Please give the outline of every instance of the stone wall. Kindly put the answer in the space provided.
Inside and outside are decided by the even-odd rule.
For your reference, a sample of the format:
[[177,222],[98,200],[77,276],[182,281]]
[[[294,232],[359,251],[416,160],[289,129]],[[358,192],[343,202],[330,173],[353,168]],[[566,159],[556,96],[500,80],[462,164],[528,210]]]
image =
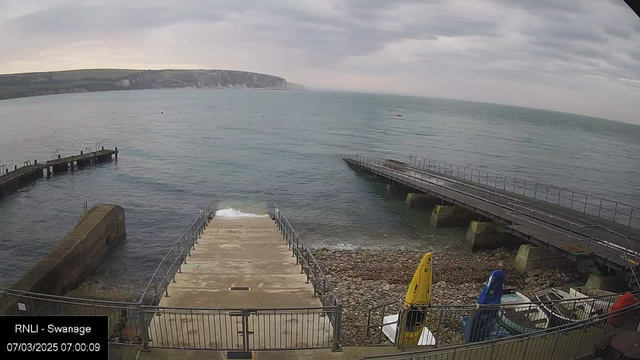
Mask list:
[[95,270],[106,253],[107,249],[122,241],[126,235],[125,212],[122,207],[115,205],[96,205],[84,213],[71,231],[54,247],[53,251],[46,256],[17,282],[13,288],[18,290],[58,295],[62,295],[76,287],[91,273]]

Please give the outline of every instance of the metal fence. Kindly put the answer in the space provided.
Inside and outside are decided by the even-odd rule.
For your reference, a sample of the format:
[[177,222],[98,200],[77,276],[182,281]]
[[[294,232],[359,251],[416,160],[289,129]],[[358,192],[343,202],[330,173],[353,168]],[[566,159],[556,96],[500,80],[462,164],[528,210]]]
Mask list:
[[636,207],[619,202],[557,186],[537,182],[498,174],[493,172],[482,170],[467,166],[462,166],[426,158],[410,156],[410,165],[416,168],[434,172],[520,195],[550,203],[595,216],[621,224],[640,229],[640,212]]
[[[422,340],[430,346],[439,347],[473,343],[492,339],[509,337],[524,333],[532,333],[545,329],[560,327],[570,323],[591,319],[610,312],[613,305],[622,294],[612,294],[594,297],[565,299],[552,301],[540,301],[495,305],[435,305],[407,308],[396,302],[384,304],[370,309],[367,316],[367,336],[379,343],[388,343],[403,350],[406,345],[417,345],[408,343],[407,328],[424,325],[427,330]],[[397,334],[394,339],[388,339],[386,334]],[[390,327],[396,329],[389,332]],[[407,327],[403,327],[403,322]]]
[[386,177],[393,181],[441,198],[451,203],[465,207],[483,216],[513,224],[507,229],[517,235],[538,244],[550,245],[576,258],[587,254],[585,246],[589,249],[590,255],[595,256],[598,261],[614,268],[628,270],[629,259],[636,261],[640,258],[638,241],[603,227],[582,224],[538,210],[532,210],[521,201],[506,193],[494,190],[488,187],[469,183],[429,172],[416,171],[406,164],[359,155],[354,160],[363,168]]
[[187,256],[191,255],[191,250],[195,248],[199,238],[205,229],[209,221],[213,216],[212,207],[210,203],[200,213],[200,214],[167,253],[158,266],[152,276],[141,297],[140,302],[149,305],[157,305],[163,295],[169,296],[168,284],[172,281],[175,282],[175,274],[181,272],[181,265],[187,262]]
[[576,359],[593,354],[596,349],[594,342],[629,331],[637,331],[639,321],[638,312],[640,305],[637,304],[626,308],[600,315],[591,319],[569,323],[555,328],[541,330],[501,339],[500,338],[473,343],[447,347],[442,349],[434,349],[396,354],[382,355],[365,357],[365,359],[416,360],[507,360],[515,359],[552,360]]
[[336,316],[337,307],[258,309],[231,309],[142,307],[148,323],[150,347],[222,350],[236,350],[246,352],[257,350],[305,349],[332,348],[334,343],[334,331],[329,319]]
[[329,312],[329,318],[334,329],[334,337],[333,342],[335,351],[340,349],[341,319],[342,307],[338,298],[333,291],[333,287],[327,279],[322,269],[311,252],[304,244],[293,227],[276,204],[274,204],[274,219],[277,226],[288,246],[292,251],[292,256],[296,257],[296,264],[299,264],[301,268],[301,274],[305,274],[307,278],[307,282],[313,284],[314,296],[318,296],[324,307],[335,308],[335,311]]

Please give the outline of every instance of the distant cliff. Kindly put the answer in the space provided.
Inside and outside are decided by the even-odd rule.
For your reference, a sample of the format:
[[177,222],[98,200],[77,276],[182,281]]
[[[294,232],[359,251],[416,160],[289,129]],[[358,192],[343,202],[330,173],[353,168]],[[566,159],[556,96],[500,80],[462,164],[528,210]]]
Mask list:
[[221,70],[137,70],[115,69],[88,69],[81,70],[0,75],[0,99],[4,99],[53,94],[100,91],[146,89],[175,88],[245,89],[300,90],[305,88],[301,85],[289,83],[283,78],[270,75],[241,71]]

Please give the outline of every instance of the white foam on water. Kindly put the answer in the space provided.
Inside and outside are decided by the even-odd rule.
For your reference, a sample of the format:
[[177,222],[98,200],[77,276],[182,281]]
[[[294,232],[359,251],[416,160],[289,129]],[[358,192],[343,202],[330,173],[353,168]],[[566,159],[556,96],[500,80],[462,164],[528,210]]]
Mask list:
[[262,215],[250,213],[244,213],[240,211],[233,208],[224,208],[226,209],[217,210],[215,214],[215,217],[233,218],[257,218],[268,217],[268,215]]

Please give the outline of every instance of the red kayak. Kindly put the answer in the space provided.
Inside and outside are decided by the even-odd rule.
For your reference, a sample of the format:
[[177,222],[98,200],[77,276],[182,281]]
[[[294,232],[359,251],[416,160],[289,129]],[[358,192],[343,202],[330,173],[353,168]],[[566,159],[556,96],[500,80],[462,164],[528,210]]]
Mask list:
[[[612,305],[611,312],[623,309],[636,304],[637,300],[630,292],[626,292]],[[634,311],[628,311],[622,311],[619,315],[609,318],[609,323],[615,327],[622,327],[626,321],[628,319],[634,315]]]

